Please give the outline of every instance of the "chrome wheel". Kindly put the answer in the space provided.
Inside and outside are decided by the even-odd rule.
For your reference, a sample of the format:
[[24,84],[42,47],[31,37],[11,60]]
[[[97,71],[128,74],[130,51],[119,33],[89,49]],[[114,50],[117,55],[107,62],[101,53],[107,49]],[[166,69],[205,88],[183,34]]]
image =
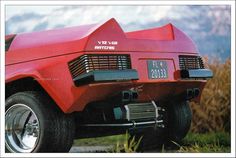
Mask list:
[[31,108],[23,104],[15,104],[8,109],[5,114],[5,136],[6,148],[11,152],[21,152],[19,153],[26,152],[32,152],[38,143],[40,131],[40,126],[39,121],[36,115]]

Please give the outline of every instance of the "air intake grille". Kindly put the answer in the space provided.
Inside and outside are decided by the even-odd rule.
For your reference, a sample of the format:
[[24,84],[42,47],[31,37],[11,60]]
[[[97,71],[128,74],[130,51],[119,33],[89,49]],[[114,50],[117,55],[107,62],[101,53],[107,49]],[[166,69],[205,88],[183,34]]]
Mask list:
[[196,69],[204,69],[204,64],[202,58],[198,56],[179,56],[179,64],[180,70]]
[[118,55],[96,54],[86,54],[88,55],[83,55],[68,63],[73,79],[80,75],[87,73],[94,70],[120,70],[131,69],[131,65],[130,56],[128,55]]

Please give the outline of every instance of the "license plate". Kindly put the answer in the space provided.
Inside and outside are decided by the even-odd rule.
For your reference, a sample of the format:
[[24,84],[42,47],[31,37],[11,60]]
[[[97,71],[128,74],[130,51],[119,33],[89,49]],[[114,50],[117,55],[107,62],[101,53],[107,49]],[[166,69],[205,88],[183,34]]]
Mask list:
[[164,79],[168,78],[168,69],[167,62],[162,60],[149,60],[147,61],[148,71],[148,75],[149,79]]

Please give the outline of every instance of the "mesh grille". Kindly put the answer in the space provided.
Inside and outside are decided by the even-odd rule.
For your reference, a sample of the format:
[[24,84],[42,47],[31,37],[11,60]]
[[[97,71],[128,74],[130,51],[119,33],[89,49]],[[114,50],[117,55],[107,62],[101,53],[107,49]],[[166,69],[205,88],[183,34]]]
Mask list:
[[152,103],[132,103],[134,104],[129,104],[124,106],[128,109],[129,114],[129,118],[127,118],[130,122],[130,120],[147,119],[147,118],[150,119],[155,119],[156,117],[156,110]]
[[101,54],[97,55],[93,54],[86,54],[88,55],[83,55],[68,63],[69,67],[69,68],[73,78],[75,78],[80,75],[87,73],[94,70],[120,70],[131,69],[130,55],[111,55]]
[[198,56],[179,56],[179,64],[180,70],[196,69],[204,69],[204,64],[202,58]]

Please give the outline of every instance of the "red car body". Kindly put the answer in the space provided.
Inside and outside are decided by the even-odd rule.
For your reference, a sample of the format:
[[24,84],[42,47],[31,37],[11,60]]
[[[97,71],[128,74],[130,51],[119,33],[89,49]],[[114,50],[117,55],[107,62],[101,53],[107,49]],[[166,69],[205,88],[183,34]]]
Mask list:
[[124,32],[114,18],[104,23],[37,32],[5,36],[6,50],[6,91],[5,134],[6,149],[11,152],[68,152],[72,146],[74,138],[94,137],[115,134],[120,134],[127,130],[130,134],[142,139],[143,146],[162,143],[170,141],[178,142],[184,138],[190,128],[192,115],[188,101],[200,101],[201,94],[208,78],[213,76],[211,70],[205,68],[204,63],[194,43],[187,35],[171,24],[156,28],[130,32]]
[[[206,82],[204,79],[200,80],[191,79],[189,80],[181,79],[179,61],[179,55],[194,56],[198,56],[198,51],[193,41],[177,28],[171,24],[168,24],[163,27],[131,32],[124,32],[114,18],[102,24],[89,25],[69,28],[30,33],[26,33],[6,36],[6,40],[14,38],[6,54],[6,84],[23,78],[30,77],[36,80],[58,105],[63,112],[68,113],[76,111],[82,111],[89,102],[103,100],[112,95],[116,92],[132,88],[139,89],[139,101],[158,100],[166,96],[180,94],[188,88],[199,88],[201,92]],[[131,59],[132,69],[137,69],[139,80],[119,81],[115,81],[100,83],[91,83],[80,86],[76,86],[72,80],[71,73],[68,67],[68,62],[84,54],[129,54]],[[149,79],[146,60],[166,60],[168,68],[168,78],[164,79]],[[194,100],[199,101],[200,95]]]

